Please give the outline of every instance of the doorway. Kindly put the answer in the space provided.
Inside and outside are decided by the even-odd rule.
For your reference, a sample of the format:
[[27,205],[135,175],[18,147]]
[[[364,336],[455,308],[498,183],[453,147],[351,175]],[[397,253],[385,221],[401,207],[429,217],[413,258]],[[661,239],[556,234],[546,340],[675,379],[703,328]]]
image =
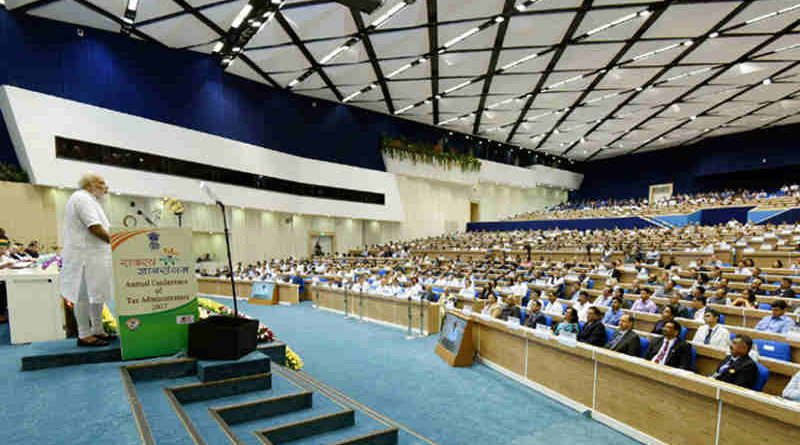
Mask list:
[[476,222],[480,221],[480,210],[479,203],[475,202],[470,202],[470,222]]
[[325,255],[332,255],[335,251],[335,234],[315,232],[309,233],[310,239],[310,256],[315,256],[320,254]]

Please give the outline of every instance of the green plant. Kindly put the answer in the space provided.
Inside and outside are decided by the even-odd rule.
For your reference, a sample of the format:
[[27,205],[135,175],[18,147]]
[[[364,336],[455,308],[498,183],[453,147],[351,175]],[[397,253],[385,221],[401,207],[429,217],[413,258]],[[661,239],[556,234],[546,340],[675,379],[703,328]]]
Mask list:
[[467,154],[448,152],[441,148],[435,145],[409,141],[403,138],[397,139],[391,138],[384,136],[381,145],[381,151],[391,158],[401,160],[408,160],[415,164],[419,162],[440,166],[446,169],[457,167],[466,172],[478,172],[481,168],[481,162],[474,156]]
[[29,179],[27,173],[18,166],[10,164],[0,163],[0,180],[4,181],[15,182],[28,182]]

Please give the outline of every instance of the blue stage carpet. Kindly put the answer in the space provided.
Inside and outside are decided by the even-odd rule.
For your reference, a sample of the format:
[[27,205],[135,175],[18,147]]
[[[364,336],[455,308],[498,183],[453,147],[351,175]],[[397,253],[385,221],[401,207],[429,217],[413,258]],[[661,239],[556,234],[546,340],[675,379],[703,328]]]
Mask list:
[[[456,369],[448,367],[434,353],[435,337],[406,341],[404,331],[346,319],[340,315],[313,309],[307,303],[297,307],[240,306],[245,312],[260,319],[302,356],[306,364],[305,371],[354,399],[444,445],[486,444],[527,445],[546,443],[550,445],[634,444],[638,442],[587,418],[483,366]],[[117,363],[100,364],[20,372],[20,358],[31,353],[31,346],[9,346],[7,325],[0,325],[0,427],[3,445],[16,445],[68,443],[75,445],[113,444],[118,445],[139,445],[140,441],[122,385]],[[159,385],[137,385],[153,431],[171,431],[165,444],[191,444],[172,412],[162,402]],[[202,406],[189,406],[188,412],[212,445],[222,437],[199,411]],[[290,389],[281,379],[274,379],[276,394]],[[401,444],[420,443],[401,433]],[[246,427],[259,425],[243,425],[235,429],[245,438]],[[370,423],[370,419],[360,419],[359,431]],[[331,409],[322,404],[317,409]],[[231,300],[219,300],[229,305]],[[239,400],[255,396],[242,396]]]
[[[476,365],[470,368],[451,368],[434,354],[435,336],[422,339],[405,340],[405,331],[353,319],[345,319],[342,315],[315,309],[306,302],[299,306],[267,306],[240,304],[240,309],[249,315],[258,318],[305,360],[304,371],[361,403],[443,445],[459,445],[472,444],[522,445],[547,443],[551,445],[616,444],[635,444],[639,442],[586,417],[484,366]],[[231,306],[231,299],[218,299],[224,304]]]

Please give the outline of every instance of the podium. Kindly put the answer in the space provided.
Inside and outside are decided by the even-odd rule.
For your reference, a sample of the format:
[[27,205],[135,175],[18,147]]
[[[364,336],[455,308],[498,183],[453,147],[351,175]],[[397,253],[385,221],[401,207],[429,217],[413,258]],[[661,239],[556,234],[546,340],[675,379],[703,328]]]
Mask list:
[[122,356],[124,360],[171,355],[187,349],[189,326],[198,319],[197,284],[194,269],[191,229],[185,228],[154,228],[140,230],[112,232],[111,240],[113,272],[116,306],[118,313]]
[[473,323],[471,318],[456,312],[449,311],[446,315],[435,350],[436,354],[451,366],[458,367],[472,366],[475,348],[472,338],[472,327]]

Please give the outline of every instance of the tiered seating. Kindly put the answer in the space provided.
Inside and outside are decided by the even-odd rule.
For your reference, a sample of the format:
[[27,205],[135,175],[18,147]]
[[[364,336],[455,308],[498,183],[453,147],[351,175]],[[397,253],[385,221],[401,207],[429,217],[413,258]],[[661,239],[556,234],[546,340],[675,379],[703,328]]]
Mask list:
[[794,207],[800,205],[800,189],[794,184],[773,192],[728,191],[679,195],[654,202],[650,202],[646,199],[602,199],[567,203],[558,205],[542,211],[528,212],[512,216],[505,220],[540,220],[620,217],[642,215],[651,216],[673,214],[687,214],[706,208],[729,206],[752,206],[767,209]]

